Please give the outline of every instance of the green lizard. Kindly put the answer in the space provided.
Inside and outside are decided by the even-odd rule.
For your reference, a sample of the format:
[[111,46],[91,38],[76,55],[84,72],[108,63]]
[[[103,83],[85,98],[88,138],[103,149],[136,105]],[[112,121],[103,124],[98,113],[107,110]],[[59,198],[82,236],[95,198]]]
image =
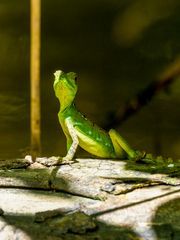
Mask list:
[[68,162],[72,161],[77,149],[78,145],[83,149],[90,153],[94,155],[102,158],[119,159],[123,159],[127,158],[136,160],[144,157],[144,153],[142,153],[131,148],[124,138],[117,132],[112,128],[108,133],[104,130],[94,124],[82,115],[76,108],[74,103],[74,99],[76,95],[78,87],[76,82],[77,76],[74,72],[65,73],[59,70],[54,73],[55,77],[54,85],[53,85],[55,92],[56,97],[59,99],[60,105],[60,110],[58,114],[59,121],[61,125],[67,140],[67,153],[65,157],[63,157],[63,162]]

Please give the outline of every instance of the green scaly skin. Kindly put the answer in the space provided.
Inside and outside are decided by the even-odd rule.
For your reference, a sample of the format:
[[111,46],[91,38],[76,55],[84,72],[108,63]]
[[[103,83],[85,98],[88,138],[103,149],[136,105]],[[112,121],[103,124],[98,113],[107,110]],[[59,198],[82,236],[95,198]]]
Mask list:
[[59,99],[60,105],[60,110],[58,114],[59,121],[67,140],[67,155],[62,159],[65,161],[71,161],[73,159],[78,145],[85,150],[90,153],[101,158],[118,159],[133,159],[137,160],[144,157],[144,153],[137,151],[130,147],[123,137],[113,129],[107,132],[96,125],[82,115],[76,108],[74,102],[78,87],[76,81],[77,77],[76,73],[71,72],[65,73],[59,70],[54,73],[55,76],[54,87],[56,97]]

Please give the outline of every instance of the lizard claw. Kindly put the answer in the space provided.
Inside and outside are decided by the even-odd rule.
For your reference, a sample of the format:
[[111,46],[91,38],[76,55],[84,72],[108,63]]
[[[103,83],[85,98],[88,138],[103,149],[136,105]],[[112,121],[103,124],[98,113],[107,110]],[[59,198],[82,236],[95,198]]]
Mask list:
[[62,166],[63,165],[67,165],[65,164],[70,165],[72,165],[70,164],[77,162],[75,160],[64,157],[63,157],[61,161]]
[[133,160],[138,161],[144,158],[145,158],[146,154],[145,150],[144,152],[143,150],[142,152],[137,150],[135,151],[135,155],[129,159]]

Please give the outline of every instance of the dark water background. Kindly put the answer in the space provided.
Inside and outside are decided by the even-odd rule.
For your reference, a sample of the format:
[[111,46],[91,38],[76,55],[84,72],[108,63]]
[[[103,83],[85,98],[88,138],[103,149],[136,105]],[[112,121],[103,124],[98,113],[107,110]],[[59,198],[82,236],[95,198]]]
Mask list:
[[[42,124],[42,155],[65,155],[65,139],[60,128],[57,117],[58,107],[58,102],[54,95],[52,86],[53,80],[53,72],[58,69],[77,72],[79,76],[79,89],[76,103],[79,109],[88,117],[101,126],[106,124],[108,113],[117,109],[144,88],[178,56],[180,49],[180,5],[179,0],[100,0],[96,1],[88,0],[60,0],[42,0],[41,78]],[[30,25],[29,1],[21,0],[15,0],[11,1],[1,0],[0,5],[0,158],[24,156],[28,152],[29,142],[29,109],[30,105],[29,100],[30,91],[29,76],[29,48],[30,42],[29,37]],[[125,122],[117,129],[134,147],[158,154],[180,159],[180,77],[167,89],[156,96],[139,112]]]

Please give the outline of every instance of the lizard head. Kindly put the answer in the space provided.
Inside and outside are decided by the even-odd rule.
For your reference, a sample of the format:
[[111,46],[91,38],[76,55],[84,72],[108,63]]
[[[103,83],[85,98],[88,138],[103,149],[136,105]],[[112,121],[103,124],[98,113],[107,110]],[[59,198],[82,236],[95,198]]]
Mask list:
[[59,99],[61,106],[61,110],[65,109],[67,106],[71,105],[74,99],[78,88],[77,85],[76,81],[77,77],[77,74],[73,72],[65,73],[63,71],[59,70],[54,73],[55,78],[54,83],[53,85],[56,97]]

